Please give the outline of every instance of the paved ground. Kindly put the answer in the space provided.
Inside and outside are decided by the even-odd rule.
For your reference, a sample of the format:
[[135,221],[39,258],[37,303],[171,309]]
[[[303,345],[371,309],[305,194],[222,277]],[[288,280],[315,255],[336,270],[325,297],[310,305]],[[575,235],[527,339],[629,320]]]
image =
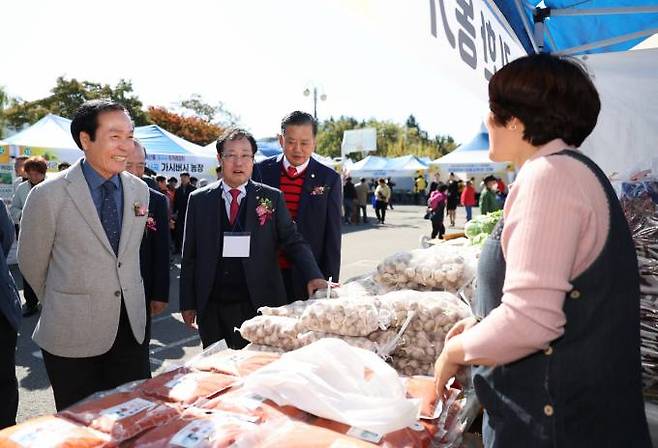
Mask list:
[[[346,279],[372,271],[381,259],[399,250],[411,249],[419,247],[420,236],[430,234],[430,222],[422,219],[424,208],[419,206],[396,206],[394,210],[388,210],[385,225],[376,225],[374,215],[368,225],[344,225],[341,279]],[[37,321],[37,316],[24,319],[19,338],[17,352],[17,374],[20,385],[20,398],[18,422],[34,416],[51,413],[55,410],[50,386],[38,348],[32,341],[30,337]],[[166,312],[153,320],[153,339],[151,345],[151,360],[154,373],[167,364],[183,362],[202,350],[196,333],[185,327],[179,314],[175,313],[178,308],[178,288],[179,266],[174,266],[171,272],[170,305]],[[459,230],[464,218],[462,208],[458,216],[458,229],[449,229],[448,232]],[[368,213],[373,214],[373,209],[369,208]]]

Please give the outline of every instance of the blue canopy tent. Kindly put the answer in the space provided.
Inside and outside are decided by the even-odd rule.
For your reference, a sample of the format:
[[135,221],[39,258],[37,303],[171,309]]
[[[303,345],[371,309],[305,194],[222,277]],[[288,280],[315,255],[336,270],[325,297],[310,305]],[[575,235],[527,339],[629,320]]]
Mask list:
[[524,0],[493,0],[528,53],[550,52],[555,54],[574,55],[628,50],[653,34],[658,33],[658,5],[655,0],[546,0],[539,2]]

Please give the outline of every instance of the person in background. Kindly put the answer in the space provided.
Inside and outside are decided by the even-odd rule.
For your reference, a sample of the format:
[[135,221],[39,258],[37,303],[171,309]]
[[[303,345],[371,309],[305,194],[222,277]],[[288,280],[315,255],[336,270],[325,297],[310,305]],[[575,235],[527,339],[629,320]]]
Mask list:
[[[364,224],[368,223],[367,215],[368,196],[370,191],[370,188],[365,178],[361,178],[359,183],[356,184],[355,187],[357,197],[356,202],[356,220],[357,224],[361,219]],[[362,211],[362,217],[360,216]]]
[[16,424],[16,418],[19,396],[18,385],[15,369],[16,364],[15,359],[17,340],[17,334],[19,330],[21,319],[20,297],[7,262],[7,257],[15,238],[15,231],[5,203],[0,203],[0,337],[0,429],[11,426]]
[[489,117],[485,120],[489,135],[489,158],[495,162],[511,161],[520,170],[505,205],[504,215],[482,247],[478,263],[476,296],[473,301],[475,317],[460,321],[448,332],[442,352],[435,365],[436,388],[441,394],[448,379],[463,365],[470,365],[475,392],[484,409],[482,434],[485,448],[570,447],[651,447],[642,392],[642,373],[640,339],[640,291],[637,256],[629,226],[616,194],[605,173],[578,149],[595,127],[601,105],[595,86],[579,60],[542,53],[515,59],[496,72],[489,82]]
[[352,223],[353,210],[357,198],[357,193],[351,177],[347,177],[345,180],[345,183],[343,187],[343,197],[344,217],[344,221],[347,225]]
[[222,179],[223,175],[222,174],[222,166],[220,165],[215,168],[216,178],[218,181]]
[[378,186],[375,190],[375,210],[378,222],[384,225],[387,206],[388,202],[390,198],[391,192],[384,178],[380,178],[378,182]]
[[432,178],[432,182],[430,183],[428,195],[429,194],[438,189],[438,187],[441,183],[440,179],[440,175],[438,172],[434,174]]
[[24,165],[25,161],[30,157],[24,155],[22,156],[15,157],[14,168],[16,178],[13,181],[13,191],[14,193],[19,185],[27,180],[27,177],[24,171]]
[[[280,126],[279,142],[283,150],[282,155],[266,159],[255,165],[255,180],[282,190],[286,205],[301,234],[310,245],[316,261],[325,279],[339,280],[342,238],[341,218],[342,192],[341,178],[334,170],[318,162],[312,155],[315,150],[318,124],[312,115],[299,111],[293,111],[282,119]],[[283,250],[279,260],[289,300],[308,299],[305,279],[297,266],[290,264]]]
[[60,172],[70,168],[71,164],[68,162],[62,162],[58,164],[58,172]]
[[[169,299],[169,220],[167,198],[155,189],[149,188],[149,202],[147,223],[142,238],[140,246],[140,269],[145,295],[146,323],[145,336],[143,344],[144,350],[145,371],[150,375],[151,371],[150,357],[151,323],[151,317],[160,314],[166,309]],[[135,140],[134,148],[128,154],[126,161],[126,171],[140,179],[144,179],[144,171],[146,156],[146,150],[139,141]]]
[[506,185],[500,177],[496,177],[497,187],[497,198],[501,204],[501,208],[504,204],[507,196],[507,187]]
[[461,205],[464,206],[466,213],[466,222],[470,221],[472,218],[472,208],[477,205],[475,198],[475,189],[473,185],[473,181],[467,181],[464,189],[461,194]]
[[176,254],[180,255],[182,247],[183,235],[185,224],[187,206],[189,195],[196,189],[190,182],[190,176],[189,172],[181,172],[180,177],[180,185],[175,192],[173,206],[173,215],[175,220],[174,243]]
[[419,171],[414,181],[414,200],[416,205],[420,205],[421,203],[425,202],[425,191],[427,187],[427,183],[422,173]]
[[[18,186],[12,200],[10,208],[10,212],[15,225],[16,235],[19,235],[20,223],[22,214],[28,195],[32,188],[44,181],[48,166],[46,160],[40,156],[32,156],[25,161],[24,166],[24,174],[28,179]],[[23,293],[25,300],[25,304],[23,310],[23,317],[29,317],[39,312],[39,301],[33,289],[27,280],[23,279]]]
[[386,181],[387,185],[389,188],[391,192],[391,197],[389,198],[388,205],[391,210],[393,210],[392,199],[393,199],[392,194],[393,194],[393,190],[396,184],[394,181],[392,181],[391,177],[388,177]]
[[490,175],[483,180],[484,186],[480,196],[479,209],[480,207],[480,214],[484,215],[501,209],[501,205],[497,199],[496,193],[497,187],[497,182],[495,177]]
[[459,187],[458,180],[454,174],[455,173],[450,173],[447,186],[447,211],[450,222],[451,227],[454,227],[456,222],[456,209],[460,201]]
[[158,187],[157,191],[166,196],[167,192],[167,181],[165,176],[161,175],[157,175],[155,179]]
[[442,240],[446,230],[444,224],[444,216],[447,200],[446,191],[448,187],[443,184],[438,186],[436,190],[431,193],[427,203],[432,226],[431,239],[438,238]]
[[194,176],[193,176],[191,177],[190,178],[190,185],[194,187],[195,188],[197,188],[198,180],[198,178]]

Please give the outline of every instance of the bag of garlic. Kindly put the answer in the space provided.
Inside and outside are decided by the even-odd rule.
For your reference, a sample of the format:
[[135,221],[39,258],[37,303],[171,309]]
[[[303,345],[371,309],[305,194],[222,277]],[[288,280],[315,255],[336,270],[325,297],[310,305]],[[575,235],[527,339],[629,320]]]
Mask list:
[[294,318],[298,318],[302,316],[304,309],[315,300],[299,300],[289,304],[277,307],[273,307],[265,306],[258,308],[258,313],[263,315],[280,316],[290,317]]
[[243,338],[255,344],[281,348],[285,350],[295,350],[301,346],[297,337],[299,332],[299,320],[295,318],[275,315],[260,315],[246,321],[244,321],[239,330]]
[[392,323],[393,317],[389,308],[381,307],[378,299],[374,297],[363,297],[358,300],[351,298],[340,298],[329,300],[318,300],[307,306],[300,319],[300,324],[303,329],[348,336],[367,336],[377,330],[388,328]]
[[408,252],[399,252],[387,258],[377,266],[377,272],[372,279],[390,289],[410,289],[422,291],[438,290],[457,291],[469,283],[474,278],[476,271],[478,250],[472,247],[447,245],[437,245],[424,249],[418,249]]

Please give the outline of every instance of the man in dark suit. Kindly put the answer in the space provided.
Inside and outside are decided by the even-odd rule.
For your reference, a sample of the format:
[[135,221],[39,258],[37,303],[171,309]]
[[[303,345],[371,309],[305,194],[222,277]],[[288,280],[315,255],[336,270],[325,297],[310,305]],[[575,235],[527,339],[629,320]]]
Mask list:
[[[169,296],[169,233],[167,200],[164,195],[151,188],[149,192],[149,205],[147,222],[140,246],[140,270],[144,285],[146,312],[147,317],[144,344],[146,365],[146,372],[150,375],[150,368],[149,349],[151,334],[151,317],[163,312],[167,305]],[[146,150],[139,141],[135,140],[135,149],[129,152],[126,162],[126,170],[135,176],[143,179],[146,155]]]
[[13,278],[8,266],[6,258],[15,239],[15,233],[11,218],[4,203],[0,203],[0,398],[0,429],[14,425],[18,406],[18,385],[15,373],[15,356],[17,340],[17,334],[21,319],[20,297]]
[[190,182],[190,175],[187,171],[180,174],[180,185],[175,192],[173,204],[173,211],[175,218],[175,228],[174,232],[175,240],[175,250],[179,255],[182,247],[183,236],[185,224],[186,211],[188,202],[189,195],[196,189]]
[[188,205],[182,257],[180,309],[185,323],[193,328],[196,321],[204,348],[224,337],[229,348],[243,348],[247,342],[232,330],[256,315],[256,310],[262,306],[280,306],[287,302],[283,280],[277,262],[277,248],[282,247],[301,272],[310,291],[327,286],[308,246],[292,221],[280,191],[250,180],[256,148],[255,140],[248,132],[241,129],[228,129],[217,141],[218,158],[223,167],[224,178],[192,193]]
[[[340,177],[335,171],[321,164],[311,157],[315,149],[317,129],[317,121],[309,114],[296,110],[282,119],[279,141],[283,149],[283,156],[270,158],[256,165],[254,171],[254,180],[261,182],[283,191],[286,205],[301,234],[309,243],[316,261],[325,278],[331,278],[335,283],[339,280],[341,249],[341,221],[342,187]],[[289,301],[308,298],[303,277],[300,275],[299,268],[290,264],[288,253],[284,250],[280,258],[280,263]]]

